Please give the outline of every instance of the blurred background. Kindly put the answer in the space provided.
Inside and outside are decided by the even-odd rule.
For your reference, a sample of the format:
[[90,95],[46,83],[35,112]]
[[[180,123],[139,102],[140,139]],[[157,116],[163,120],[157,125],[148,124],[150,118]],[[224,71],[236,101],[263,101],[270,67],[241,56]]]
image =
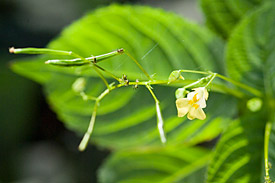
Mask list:
[[140,0],[52,0],[0,0],[0,112],[0,182],[31,183],[74,183],[78,182],[83,183],[90,182],[97,183],[96,171],[100,165],[109,154],[107,150],[97,148],[97,147],[90,145],[85,152],[78,152],[77,148],[80,138],[70,131],[66,130],[61,122],[57,120],[56,116],[50,109],[45,99],[41,86],[29,80],[15,74],[9,69],[9,63],[14,59],[25,57],[22,55],[9,55],[8,48],[12,46],[17,47],[44,47],[54,38],[68,25],[83,16],[88,12],[100,7],[106,6],[113,3],[147,5],[165,9],[181,15],[188,19],[202,22],[202,16],[195,0],[160,0],[156,1]]

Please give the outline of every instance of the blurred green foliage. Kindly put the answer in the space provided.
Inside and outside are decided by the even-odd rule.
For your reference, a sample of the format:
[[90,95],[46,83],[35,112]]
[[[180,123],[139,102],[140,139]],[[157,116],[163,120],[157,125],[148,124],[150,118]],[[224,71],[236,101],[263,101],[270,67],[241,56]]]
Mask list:
[[[263,108],[257,112],[250,112],[246,107],[246,103],[252,96],[248,94],[238,99],[222,94],[211,92],[206,112],[208,117],[204,120],[189,121],[184,118],[177,118],[174,103],[174,92],[177,88],[160,86],[155,86],[154,90],[162,103],[165,121],[168,142],[166,146],[161,145],[158,137],[153,100],[145,89],[122,88],[113,92],[102,101],[92,138],[93,144],[112,150],[113,154],[107,159],[100,169],[99,174],[99,180],[104,183],[117,182],[163,182],[167,183],[176,182],[203,182],[213,183],[229,182],[256,183],[264,181],[263,151],[264,143],[264,127],[267,121],[274,122],[275,109],[274,104],[274,67],[275,44],[274,3],[266,1],[229,1],[211,2],[206,0],[202,0],[201,4],[207,19],[207,24],[216,34],[203,27],[187,21],[171,13],[142,6],[123,6],[115,5],[99,9],[87,15],[64,30],[59,37],[51,42],[48,47],[54,49],[73,51],[85,57],[105,53],[117,48],[123,47],[130,51],[141,63],[150,74],[156,74],[154,79],[167,79],[170,73],[176,69],[193,69],[205,71],[211,70],[223,74],[227,73],[236,80],[262,91]],[[46,60],[65,57],[42,56],[33,58],[24,58],[13,64],[13,70],[42,84],[51,107],[68,128],[80,135],[86,130],[89,120],[93,103],[84,101],[72,91],[71,86],[76,79],[81,76],[87,79],[87,94],[97,96],[103,91],[104,85],[94,72],[84,67],[80,68],[73,67],[65,68],[43,65]],[[127,74],[129,79],[144,79],[143,75],[133,63],[126,57],[122,55],[110,59],[100,65],[117,75]],[[213,157],[207,147],[193,147],[214,139],[221,134],[221,138],[217,141]],[[274,164],[274,124],[271,133],[269,153],[271,163]],[[183,77],[190,79],[198,79],[193,75],[187,74]],[[228,41],[222,41],[219,36]],[[274,180],[274,173],[270,176]],[[109,82],[113,81],[106,76]],[[215,80],[218,84],[223,82]]]

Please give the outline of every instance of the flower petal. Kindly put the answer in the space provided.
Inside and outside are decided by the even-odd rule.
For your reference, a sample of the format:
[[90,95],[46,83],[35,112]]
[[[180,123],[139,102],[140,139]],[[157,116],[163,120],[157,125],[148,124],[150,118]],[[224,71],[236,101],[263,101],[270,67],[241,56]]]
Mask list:
[[202,98],[197,102],[195,103],[198,104],[201,108],[205,108],[206,106],[206,102],[204,98]]
[[189,100],[193,100],[194,95],[198,92],[193,91],[187,94],[187,99]]
[[203,120],[207,117],[206,116],[204,112],[201,107],[200,107],[196,109],[193,107],[191,107],[187,116],[188,119],[192,120],[196,118],[201,119],[199,120]]
[[205,87],[204,94],[204,99],[207,100],[208,100],[209,93],[208,92],[206,88]]
[[185,116],[190,109],[191,105],[188,104],[189,100],[186,98],[181,98],[176,100],[176,105],[178,112],[178,117],[182,117]]

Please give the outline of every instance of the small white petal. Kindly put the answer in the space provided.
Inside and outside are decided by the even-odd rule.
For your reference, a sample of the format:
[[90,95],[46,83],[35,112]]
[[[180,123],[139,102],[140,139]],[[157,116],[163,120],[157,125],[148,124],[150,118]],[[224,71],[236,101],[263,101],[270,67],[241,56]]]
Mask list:
[[206,106],[206,102],[204,98],[202,98],[197,102],[195,103],[198,104],[201,108],[205,108]]
[[209,100],[208,99],[209,94],[206,88],[204,91],[204,96],[205,100]]
[[189,100],[193,100],[193,98],[196,93],[194,90],[193,92],[191,92],[187,94],[187,99]]
[[197,92],[197,98],[198,100],[205,97],[204,96],[205,87],[200,87],[198,88],[194,88],[193,91],[194,89],[196,94]]
[[206,116],[204,112],[200,107],[196,109],[194,107],[190,107],[192,108],[190,109],[187,117],[191,120],[197,118],[201,120],[203,120],[207,117]]
[[178,117],[182,117],[186,115],[190,109],[191,105],[187,103],[189,103],[189,100],[185,98],[181,98],[176,100],[176,105],[178,112]]

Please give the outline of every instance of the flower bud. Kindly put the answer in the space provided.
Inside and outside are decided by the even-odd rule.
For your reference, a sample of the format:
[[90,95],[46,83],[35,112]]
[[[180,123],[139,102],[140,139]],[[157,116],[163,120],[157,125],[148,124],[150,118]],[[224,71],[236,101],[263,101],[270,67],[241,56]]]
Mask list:
[[175,93],[176,98],[179,99],[179,98],[183,98],[190,92],[188,91],[184,88],[178,88]]
[[76,79],[72,86],[72,90],[77,93],[80,93],[84,91],[86,86],[86,79],[82,77],[81,77],[77,79]]
[[171,73],[169,76],[168,80],[168,84],[170,84],[170,83],[175,81],[179,79],[180,77],[180,79],[184,79],[181,75],[181,70],[177,70],[172,72]]

